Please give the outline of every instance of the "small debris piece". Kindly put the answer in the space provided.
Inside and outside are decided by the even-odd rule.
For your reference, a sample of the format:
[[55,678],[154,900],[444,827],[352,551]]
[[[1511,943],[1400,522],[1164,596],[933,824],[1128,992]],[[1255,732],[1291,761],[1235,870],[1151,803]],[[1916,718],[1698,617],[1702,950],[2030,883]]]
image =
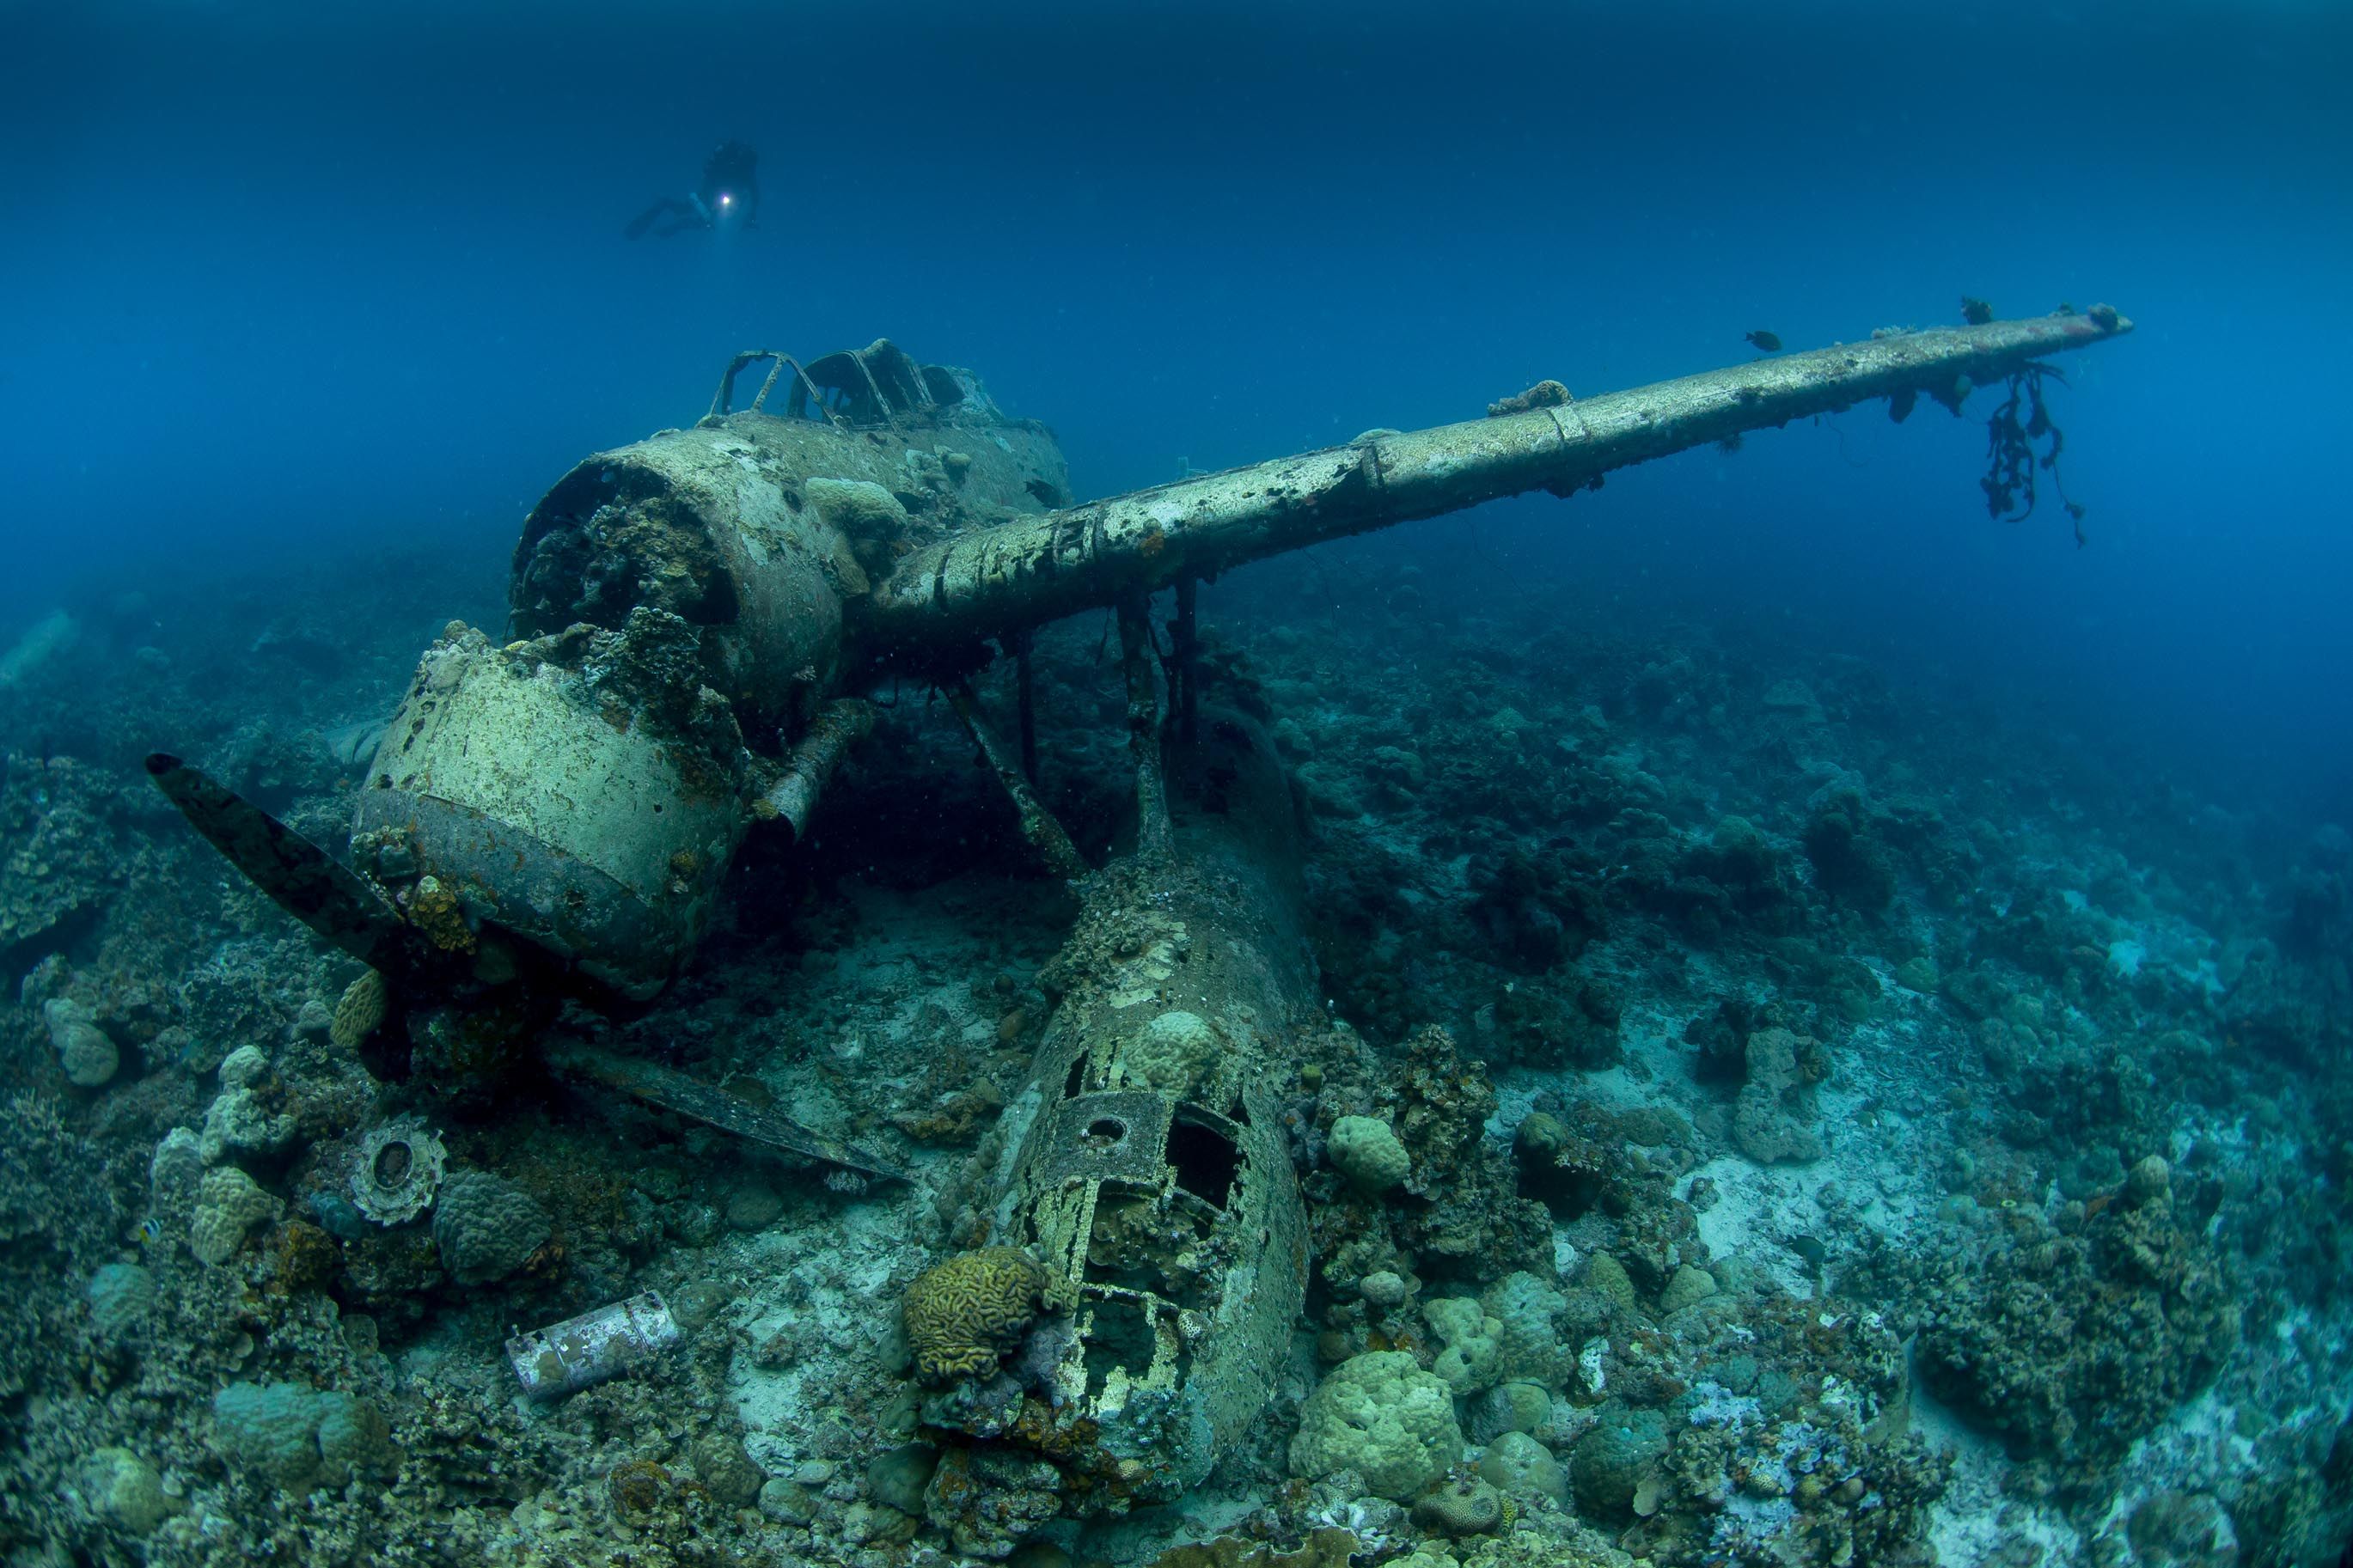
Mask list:
[[431,1206],[446,1165],[447,1151],[436,1133],[415,1118],[400,1118],[365,1131],[360,1140],[349,1184],[358,1212],[380,1226],[392,1226],[408,1222]]

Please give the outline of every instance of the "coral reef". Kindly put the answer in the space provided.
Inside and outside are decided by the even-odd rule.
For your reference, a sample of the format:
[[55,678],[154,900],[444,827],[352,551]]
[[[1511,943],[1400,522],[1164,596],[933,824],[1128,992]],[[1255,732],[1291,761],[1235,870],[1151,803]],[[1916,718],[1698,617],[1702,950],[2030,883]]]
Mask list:
[[1487,413],[1492,418],[1535,409],[1563,406],[1574,401],[1567,387],[1556,380],[1547,379],[1537,383],[1522,393],[1488,404]]
[[195,1209],[189,1222],[188,1241],[191,1251],[201,1262],[213,1266],[224,1265],[239,1250],[252,1227],[274,1217],[280,1206],[280,1201],[259,1185],[244,1170],[231,1164],[206,1172],[197,1187]]
[[1407,1149],[1386,1121],[1368,1116],[1346,1116],[1336,1119],[1328,1132],[1326,1145],[1332,1164],[1360,1191],[1376,1197],[1401,1184],[1411,1173],[1412,1162]]
[[113,902],[135,858],[127,836],[121,782],[69,755],[37,759],[11,751],[0,752],[0,956],[17,967],[64,942]]
[[[206,745],[206,764],[324,841],[347,824],[357,759],[408,676],[414,639],[473,605],[435,560],[344,584],[294,578],[153,617],[153,658],[111,647],[94,621],[0,690],[0,952],[11,964],[0,1026],[0,1533],[26,1561],[930,1564],[960,1553],[1015,1563],[1580,1565],[2017,1561],[2292,1565],[2329,1561],[2353,1524],[2346,1184],[2353,1179],[2353,838],[2180,785],[2158,806],[2141,772],[1989,704],[1811,647],[1782,619],[1640,626],[1555,584],[1463,586],[1404,552],[1335,551],[1218,584],[1209,676],[1302,769],[1309,932],[1329,1005],[1281,1024],[1188,1011],[1181,966],[1134,1035],[1129,1081],[1165,1087],[1267,1041],[1290,1064],[1271,1110],[1307,1194],[1313,1271],[1298,1363],[1277,1378],[1250,1439],[1180,1508],[1127,1508],[1136,1480],[1024,1392],[1074,1331],[1031,1258],[992,1247],[991,1182],[1051,1014],[1068,893],[1045,882],[950,721],[911,700],[892,710],[789,875],[756,846],[739,907],[670,994],[628,1016],[573,1005],[548,1033],[660,1063],[920,1172],[914,1186],[828,1184],[723,1134],[519,1063],[470,1100],[437,1073],[432,1042],[466,1037],[239,887],[149,796],[137,764],[159,713]],[[1127,832],[1123,689],[1093,663],[1095,626],[1039,632],[1039,793],[1098,860]],[[671,1303],[682,1342],[571,1397],[519,1409],[504,1338],[652,1289]],[[968,1398],[1060,1458],[942,1440],[926,1410]],[[853,494],[876,563],[935,519]],[[607,646],[643,665],[692,651],[653,616]],[[646,590],[681,617],[710,590],[709,562]],[[454,898],[409,905],[459,952],[474,937]],[[251,664],[300,674],[249,702]],[[268,632],[207,643],[224,615]],[[1123,1206],[1105,1226],[1173,1224]]]
[[1750,1034],[1745,1048],[1746,1076],[1735,1109],[1734,1138],[1745,1155],[1761,1164],[1818,1160],[1823,1152],[1821,1142],[1806,1124],[1802,1107],[1806,1091],[1813,1079],[1805,1064],[1820,1059],[1818,1046],[1779,1027]]
[[1970,1258],[1965,1273],[1944,1279],[1920,1327],[1920,1368],[1930,1388],[1975,1420],[2001,1434],[2020,1457],[2049,1470],[2052,1486],[2078,1494],[2105,1487],[2131,1445],[2150,1433],[2175,1406],[2211,1383],[2238,1338],[2242,1311],[2210,1246],[2175,1213],[2167,1163],[2153,1154],[2136,1164],[2116,1192],[2101,1194],[2098,1210],[2066,1232],[2025,1221]]

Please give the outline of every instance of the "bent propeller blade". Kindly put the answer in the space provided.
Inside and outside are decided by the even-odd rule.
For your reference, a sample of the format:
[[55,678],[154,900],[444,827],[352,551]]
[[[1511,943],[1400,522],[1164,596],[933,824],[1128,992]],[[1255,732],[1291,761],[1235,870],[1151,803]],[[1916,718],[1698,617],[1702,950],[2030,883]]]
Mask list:
[[171,754],[156,752],[144,759],[149,775],[199,834],[277,904],[332,944],[387,974],[399,975],[408,970],[409,931],[396,909],[381,893],[316,845],[201,771]]
[[622,1058],[579,1043],[551,1049],[548,1060],[560,1069],[572,1071],[660,1107],[758,1142],[888,1181],[913,1182],[910,1173],[885,1160],[827,1136],[774,1110],[756,1106],[732,1092],[649,1060]]

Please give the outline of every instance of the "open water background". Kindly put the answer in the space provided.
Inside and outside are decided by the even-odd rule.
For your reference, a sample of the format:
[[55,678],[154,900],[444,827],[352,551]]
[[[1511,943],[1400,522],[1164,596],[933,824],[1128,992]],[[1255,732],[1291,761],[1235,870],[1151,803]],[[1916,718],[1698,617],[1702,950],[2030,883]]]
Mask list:
[[[96,4],[0,6],[0,632],[122,587],[421,542],[445,547],[454,577],[493,595],[522,512],[579,456],[695,416],[733,349],[768,345],[809,354],[891,334],[920,357],[976,366],[1005,405],[1056,426],[1086,495],[1398,426],[1453,420],[1548,374],[1586,395],[1736,361],[1759,326],[1799,348],[1955,319],[1963,291],[2013,315],[2111,300],[2140,331],[2068,363],[2066,485],[2091,510],[2081,552],[2055,505],[2015,529],[1983,515],[1981,396],[1962,423],[1926,407],[1900,431],[1876,407],[1615,477],[1599,496],[1525,500],[1341,548],[1409,555],[1456,582],[1556,576],[1565,616],[1778,617],[1796,638],[2105,737],[2131,766],[2299,821],[2346,816],[2353,779],[2353,533],[2345,527],[2343,365],[2353,324],[2353,10],[2326,4],[1223,5]],[[620,225],[731,135],[762,147],[765,201],[757,232],[626,244]]]

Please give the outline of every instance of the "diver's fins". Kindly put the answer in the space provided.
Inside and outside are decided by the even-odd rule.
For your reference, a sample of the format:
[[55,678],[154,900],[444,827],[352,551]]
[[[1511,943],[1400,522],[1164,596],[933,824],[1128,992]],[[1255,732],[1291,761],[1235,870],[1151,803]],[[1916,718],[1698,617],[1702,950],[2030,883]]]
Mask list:
[[419,962],[415,936],[396,907],[374,887],[295,831],[181,759],[160,752],[144,759],[148,774],[197,831],[272,900],[326,941],[389,976],[410,974]]
[[775,1111],[755,1105],[735,1094],[650,1061],[623,1058],[581,1044],[556,1047],[548,1053],[550,1064],[742,1137],[880,1178],[911,1182],[909,1173],[874,1156],[827,1137]]

